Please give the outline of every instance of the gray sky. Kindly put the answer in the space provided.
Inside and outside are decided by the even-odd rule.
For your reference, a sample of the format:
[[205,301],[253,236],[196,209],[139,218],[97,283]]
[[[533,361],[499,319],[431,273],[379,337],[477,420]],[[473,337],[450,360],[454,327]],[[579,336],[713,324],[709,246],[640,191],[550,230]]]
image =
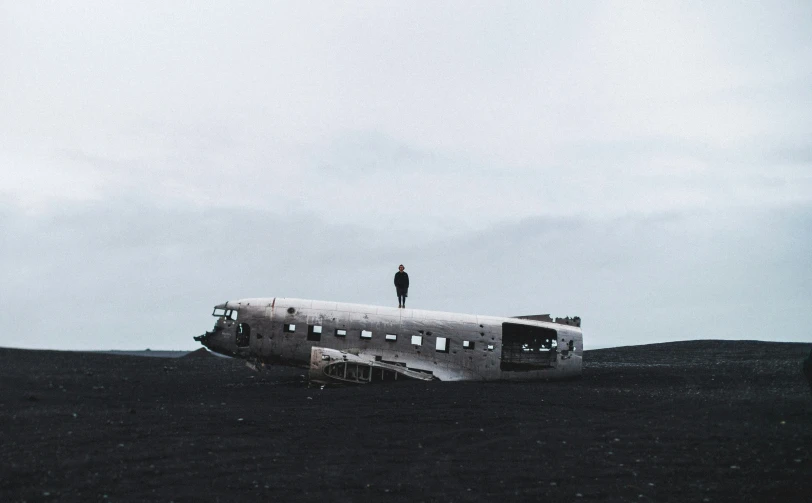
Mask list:
[[211,306],[224,300],[255,296],[283,296],[395,305],[392,276],[402,262],[412,278],[409,307],[495,315],[582,315],[587,348],[701,338],[812,341],[812,6],[810,2],[268,2],[21,2],[0,0],[0,323],[0,346],[70,349],[196,348],[192,337],[212,328]]

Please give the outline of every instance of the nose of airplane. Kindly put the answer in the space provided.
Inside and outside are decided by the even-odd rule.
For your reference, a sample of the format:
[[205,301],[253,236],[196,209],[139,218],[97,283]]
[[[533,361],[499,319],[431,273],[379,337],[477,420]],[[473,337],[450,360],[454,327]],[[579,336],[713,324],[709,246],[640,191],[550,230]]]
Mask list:
[[208,331],[204,334],[194,337],[194,339],[210,350],[222,354],[230,356],[235,356],[236,350],[234,330],[230,330],[231,326],[227,326],[223,325],[218,322],[212,331]]
[[195,341],[201,342],[202,345],[208,347],[208,339],[211,333],[207,332],[201,335],[193,337]]

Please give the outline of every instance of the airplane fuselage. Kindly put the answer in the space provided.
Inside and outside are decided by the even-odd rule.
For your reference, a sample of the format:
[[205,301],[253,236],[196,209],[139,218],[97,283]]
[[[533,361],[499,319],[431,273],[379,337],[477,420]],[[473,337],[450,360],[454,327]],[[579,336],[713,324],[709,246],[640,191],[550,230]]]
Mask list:
[[252,298],[226,302],[215,307],[214,314],[217,318],[214,330],[196,338],[213,351],[241,358],[256,359],[262,362],[310,366],[311,379],[357,381],[355,374],[346,380],[347,366],[327,368],[337,359],[345,362],[349,359],[378,369],[382,378],[393,369],[403,369],[401,376],[426,375],[439,380],[505,380],[555,379],[579,376],[581,372],[583,349],[582,331],[578,326],[519,318],[485,316],[289,298]]

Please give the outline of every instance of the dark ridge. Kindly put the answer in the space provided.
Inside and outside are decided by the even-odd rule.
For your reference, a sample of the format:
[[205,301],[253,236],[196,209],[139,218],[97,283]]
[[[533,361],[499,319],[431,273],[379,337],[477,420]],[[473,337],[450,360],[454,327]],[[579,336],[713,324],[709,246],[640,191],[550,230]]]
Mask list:
[[198,358],[203,357],[207,358],[214,357],[206,348],[201,348],[194,351],[188,353],[183,356],[183,358]]
[[639,360],[651,363],[664,363],[687,364],[699,362],[742,360],[783,360],[795,358],[803,358],[812,344],[745,340],[740,341],[722,340],[693,340],[684,341],[588,350],[584,352],[584,361]]
[[808,343],[766,341],[752,340],[733,340],[703,339],[701,340],[694,340],[667,342],[638,345],[621,346],[591,350],[589,351],[608,351],[617,350],[630,351],[667,350],[671,349],[704,351],[717,349],[728,350],[756,350],[762,348],[777,348],[808,347],[812,346],[812,342]]
[[145,357],[174,358],[179,358],[187,355],[190,351],[175,351],[153,350],[148,349],[144,350],[124,350],[98,351],[105,354],[121,355],[138,356]]

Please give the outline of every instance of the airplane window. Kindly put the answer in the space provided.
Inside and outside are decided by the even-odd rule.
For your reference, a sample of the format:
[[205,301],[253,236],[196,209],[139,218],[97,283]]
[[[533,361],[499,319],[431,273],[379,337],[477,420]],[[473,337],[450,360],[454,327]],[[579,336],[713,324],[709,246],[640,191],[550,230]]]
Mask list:
[[463,348],[468,349],[474,349],[474,342],[465,340],[464,342],[463,340]]
[[395,334],[386,334],[385,339],[388,341],[396,341],[397,337],[397,335]]
[[347,331],[344,329],[336,329],[335,332],[335,336],[338,337],[344,337],[347,335]]
[[283,328],[284,330],[284,332],[291,333],[295,332],[296,326],[295,324],[285,324]]
[[321,337],[322,329],[322,325],[308,325],[308,331],[307,340],[314,341],[319,341]]
[[372,332],[367,330],[361,330],[361,332],[360,337],[364,339],[371,339],[372,335]]
[[422,344],[422,338],[424,337],[417,335],[413,335],[411,338],[411,344],[417,346],[421,346]]
[[228,318],[232,320],[237,320],[238,311],[236,310],[229,309],[215,308],[212,315],[216,317],[223,317]]
[[449,348],[449,342],[447,338],[443,337],[437,337],[436,342],[436,351],[439,352],[448,352]]

